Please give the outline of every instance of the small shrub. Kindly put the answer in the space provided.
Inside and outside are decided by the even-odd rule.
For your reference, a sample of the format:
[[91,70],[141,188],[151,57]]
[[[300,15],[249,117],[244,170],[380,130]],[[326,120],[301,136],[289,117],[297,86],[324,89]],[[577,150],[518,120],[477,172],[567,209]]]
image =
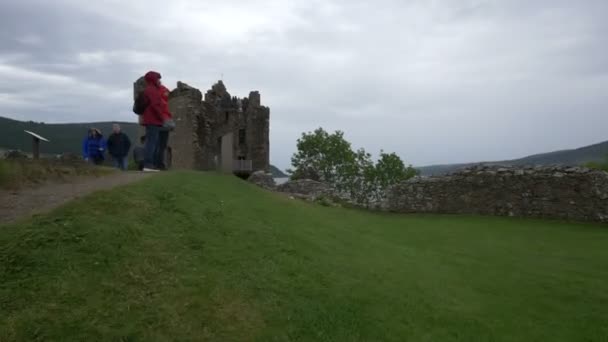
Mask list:
[[585,164],[585,166],[591,169],[602,170],[608,172],[608,161],[603,161],[605,162],[590,162]]
[[315,199],[315,201],[316,203],[326,207],[330,207],[334,206],[334,203],[328,198],[324,196],[321,196]]
[[17,179],[19,178],[20,173],[19,173],[15,163],[12,163],[5,160],[0,160],[0,188],[9,188],[13,185],[17,183]]
[[133,171],[138,171],[139,169],[137,163],[132,159],[130,159],[128,165],[128,170]]

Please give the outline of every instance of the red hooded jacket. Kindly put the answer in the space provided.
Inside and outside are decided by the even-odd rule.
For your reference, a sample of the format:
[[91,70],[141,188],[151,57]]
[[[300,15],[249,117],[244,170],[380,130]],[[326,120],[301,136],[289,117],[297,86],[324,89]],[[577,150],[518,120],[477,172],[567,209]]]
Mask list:
[[161,76],[158,72],[150,71],[144,76],[146,83],[146,87],[144,91],[144,95],[148,104],[142,116],[142,125],[147,126],[147,125],[162,126],[164,117],[163,112],[163,102],[160,82]]

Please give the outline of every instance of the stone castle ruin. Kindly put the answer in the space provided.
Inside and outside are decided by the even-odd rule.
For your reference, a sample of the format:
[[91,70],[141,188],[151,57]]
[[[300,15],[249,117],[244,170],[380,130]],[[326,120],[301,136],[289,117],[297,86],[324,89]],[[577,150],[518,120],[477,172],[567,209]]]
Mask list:
[[[171,91],[169,98],[169,108],[176,123],[176,127],[170,138],[171,154],[171,164],[172,168],[203,170],[220,170],[246,177],[254,171],[269,171],[269,108],[261,105],[261,98],[259,92],[253,91],[245,98],[233,97],[227,90],[221,79],[203,95],[200,90],[178,81],[177,88]],[[146,88],[143,77],[134,82],[134,96]]]

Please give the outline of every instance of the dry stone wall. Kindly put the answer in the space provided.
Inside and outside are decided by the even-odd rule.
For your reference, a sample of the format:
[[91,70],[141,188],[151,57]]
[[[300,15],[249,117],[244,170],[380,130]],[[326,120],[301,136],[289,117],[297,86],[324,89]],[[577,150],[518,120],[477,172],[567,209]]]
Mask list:
[[324,183],[308,179],[302,179],[300,180],[292,180],[282,184],[277,187],[277,191],[285,193],[294,194],[315,198],[325,196],[333,196],[333,192],[332,188],[328,185]]
[[482,166],[464,170],[447,176],[437,177],[417,177],[397,185],[390,189],[387,193],[384,205],[390,211],[406,213],[443,213],[555,218],[571,220],[608,222],[608,172],[576,167],[533,167],[519,168]]

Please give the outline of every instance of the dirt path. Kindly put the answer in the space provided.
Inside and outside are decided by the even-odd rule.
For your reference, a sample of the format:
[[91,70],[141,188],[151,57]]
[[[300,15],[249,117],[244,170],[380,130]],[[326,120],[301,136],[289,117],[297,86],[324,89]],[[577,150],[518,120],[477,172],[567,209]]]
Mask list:
[[98,190],[104,190],[137,181],[151,175],[138,172],[124,172],[96,178],[79,178],[70,183],[56,183],[43,185],[39,187],[23,189],[12,191],[0,190],[0,224],[9,223],[32,215],[46,212],[59,206],[69,201],[83,196]]

